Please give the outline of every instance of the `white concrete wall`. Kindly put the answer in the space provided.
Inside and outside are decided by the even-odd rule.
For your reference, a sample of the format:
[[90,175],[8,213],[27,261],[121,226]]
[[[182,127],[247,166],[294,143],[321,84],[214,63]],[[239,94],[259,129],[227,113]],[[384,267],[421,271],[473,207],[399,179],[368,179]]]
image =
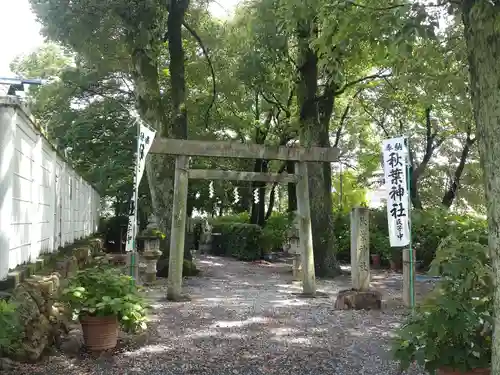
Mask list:
[[25,263],[34,261],[43,253],[49,253],[80,238],[85,237],[97,231],[100,206],[100,195],[72,169],[38,130],[22,103],[16,97],[0,97],[0,280],[5,278],[9,270]]

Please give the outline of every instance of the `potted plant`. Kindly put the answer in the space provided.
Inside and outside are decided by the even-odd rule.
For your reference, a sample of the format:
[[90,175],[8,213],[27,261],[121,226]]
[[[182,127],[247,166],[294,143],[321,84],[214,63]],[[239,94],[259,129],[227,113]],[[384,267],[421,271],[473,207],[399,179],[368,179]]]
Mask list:
[[372,266],[375,268],[380,268],[381,262],[381,258],[380,254],[371,254]]
[[426,300],[416,308],[415,312],[398,331],[394,349],[395,358],[400,361],[403,370],[407,368],[415,361],[422,365],[429,372],[437,371],[437,375],[490,375],[490,367],[493,319],[493,284],[492,271],[489,261],[487,248],[479,243],[471,242],[462,242],[450,237],[442,242],[431,265],[430,274],[441,275],[441,281]]
[[69,280],[69,285],[63,292],[63,300],[68,303],[73,313],[73,317],[80,320],[86,347],[92,351],[111,349],[116,346],[119,326],[128,331],[135,331],[146,328],[146,306],[145,301],[139,294],[137,288],[134,284],[132,278],[121,273],[116,269],[101,265],[80,271]]

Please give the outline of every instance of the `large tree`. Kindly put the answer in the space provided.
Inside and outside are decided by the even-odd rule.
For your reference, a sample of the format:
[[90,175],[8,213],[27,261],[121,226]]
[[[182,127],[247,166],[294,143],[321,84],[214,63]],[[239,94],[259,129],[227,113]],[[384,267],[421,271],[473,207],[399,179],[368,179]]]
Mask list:
[[[160,137],[169,136],[179,138],[187,138],[187,114],[185,81],[184,52],[182,30],[189,2],[185,0],[173,0],[168,3],[162,1],[120,0],[104,2],[42,0],[32,2],[33,7],[44,27],[44,31],[49,37],[70,47],[80,55],[81,63],[100,71],[104,67],[113,69],[116,74],[123,74],[133,85],[137,108],[142,118],[157,130]],[[171,203],[173,191],[173,158],[155,155],[150,157],[147,166],[147,174],[154,210],[163,231],[168,235],[171,227]],[[161,83],[161,74],[169,76],[168,101]],[[167,51],[163,47],[165,42],[168,46]]]
[[500,374],[500,287],[500,223],[500,147],[500,83],[500,1],[484,1],[464,0],[460,3],[468,56],[472,101],[477,131],[481,161],[484,176],[489,234],[489,246],[494,272],[495,291],[494,302],[494,311],[495,319],[493,341],[492,374]]

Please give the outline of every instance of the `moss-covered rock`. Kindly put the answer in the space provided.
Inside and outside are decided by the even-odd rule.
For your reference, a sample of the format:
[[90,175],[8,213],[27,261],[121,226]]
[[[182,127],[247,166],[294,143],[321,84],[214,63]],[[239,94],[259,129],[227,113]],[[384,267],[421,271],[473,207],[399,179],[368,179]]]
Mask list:
[[59,289],[59,278],[56,273],[46,277],[36,276],[20,284],[15,288],[9,301],[16,306],[16,313],[23,325],[23,331],[21,337],[20,344],[9,354],[13,358],[20,361],[31,362],[38,360],[47,347],[53,343],[55,331],[51,321],[53,300]]

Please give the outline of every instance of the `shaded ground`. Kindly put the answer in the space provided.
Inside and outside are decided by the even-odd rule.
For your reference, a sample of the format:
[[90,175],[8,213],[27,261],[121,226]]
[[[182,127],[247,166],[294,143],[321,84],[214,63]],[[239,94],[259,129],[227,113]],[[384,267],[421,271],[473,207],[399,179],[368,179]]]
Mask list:
[[[196,261],[203,272],[202,276],[186,280],[185,289],[192,298],[192,302],[174,303],[163,301],[166,290],[164,282],[148,291],[154,307],[153,323],[154,333],[147,344],[141,348],[95,359],[87,358],[69,359],[61,355],[52,356],[46,362],[18,370],[16,374],[120,374],[171,375],[184,374],[222,375],[229,374],[248,374],[327,375],[331,374],[388,375],[399,374],[396,364],[390,360],[389,343],[391,332],[402,321],[405,310],[401,307],[401,275],[380,272],[373,275],[373,285],[384,294],[384,308],[382,312],[336,311],[333,307],[338,290],[349,288],[349,278],[345,276],[332,280],[318,281],[318,289],[328,294],[325,298],[301,299],[292,294],[301,290],[299,284],[292,284],[290,268],[283,264],[260,265],[244,263],[218,257],[204,257]],[[428,283],[417,283],[417,293],[428,289]],[[424,374],[414,370],[411,375]]]

